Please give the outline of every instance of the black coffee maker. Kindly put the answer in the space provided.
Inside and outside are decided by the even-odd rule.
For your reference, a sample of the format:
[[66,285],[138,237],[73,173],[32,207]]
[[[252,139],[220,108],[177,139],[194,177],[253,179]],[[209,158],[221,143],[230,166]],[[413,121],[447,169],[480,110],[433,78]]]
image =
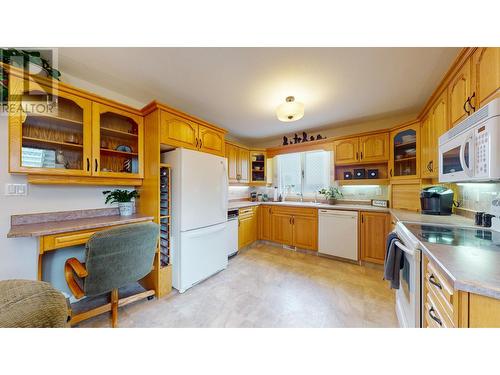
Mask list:
[[453,191],[444,187],[440,186],[432,186],[422,190],[420,195],[421,207],[422,214],[437,215],[451,215],[452,211],[453,201]]

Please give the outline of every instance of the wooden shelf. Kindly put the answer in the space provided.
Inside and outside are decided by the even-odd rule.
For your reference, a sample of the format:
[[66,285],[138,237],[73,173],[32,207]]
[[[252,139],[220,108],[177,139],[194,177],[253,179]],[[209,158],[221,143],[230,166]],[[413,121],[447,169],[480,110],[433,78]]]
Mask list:
[[[22,138],[24,142],[25,141],[30,142],[34,144],[45,145],[59,146],[61,147],[77,149],[83,149],[83,145],[64,142],[55,141],[36,138],[23,136]],[[23,145],[24,147],[24,143],[23,141]]]
[[160,219],[166,219],[170,218],[170,215],[160,215]]
[[28,183],[32,184],[53,185],[80,185],[103,186],[141,186],[144,181],[141,179],[117,178],[86,176],[73,176],[59,175],[55,176],[43,175],[28,175]]
[[353,179],[351,180],[336,180],[338,181],[340,185],[388,185],[389,183],[389,179]]
[[262,172],[262,173],[266,171],[262,170],[260,170],[252,169],[252,172]]
[[101,134],[111,136],[128,139],[137,139],[138,135],[114,129],[103,127],[101,127]]
[[416,156],[412,156],[414,157],[410,157],[397,159],[393,160],[396,162],[400,162],[404,161],[415,160],[416,158]]
[[399,144],[395,144],[394,146],[395,148],[399,148],[411,146],[416,146],[416,141],[410,141],[412,142],[408,142]]
[[139,153],[127,152],[120,151],[109,149],[102,148],[100,149],[102,153],[105,153],[124,156],[130,156],[137,157]]
[[59,117],[53,115],[43,114],[30,114],[28,113],[26,118],[24,122],[25,123],[29,120],[29,125],[42,125],[51,124],[60,125],[73,128],[77,128],[81,130],[83,129],[83,121],[75,120],[67,118]]

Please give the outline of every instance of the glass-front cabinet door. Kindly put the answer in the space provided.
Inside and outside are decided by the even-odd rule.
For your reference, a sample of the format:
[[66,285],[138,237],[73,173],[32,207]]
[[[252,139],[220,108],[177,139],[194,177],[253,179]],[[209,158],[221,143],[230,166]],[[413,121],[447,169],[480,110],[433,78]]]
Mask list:
[[119,109],[106,105],[94,102],[93,107],[92,123],[93,131],[93,158],[91,167],[93,175],[105,177],[128,178],[143,178],[143,120],[141,116]]
[[19,172],[33,174],[82,176],[91,175],[92,126],[91,121],[91,101],[57,89],[57,85],[49,87],[29,79],[11,77],[9,84],[9,95],[10,159],[9,164],[10,172]]
[[410,125],[391,132],[391,167],[389,172],[392,179],[403,179],[418,178],[420,174],[419,151],[419,123]]

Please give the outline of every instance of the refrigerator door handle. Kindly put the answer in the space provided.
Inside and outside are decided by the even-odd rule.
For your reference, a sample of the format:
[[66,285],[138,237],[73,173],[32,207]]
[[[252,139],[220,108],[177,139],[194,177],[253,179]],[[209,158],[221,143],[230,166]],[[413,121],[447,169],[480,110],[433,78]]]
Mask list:
[[223,231],[226,229],[226,225],[214,225],[216,226],[212,226],[204,228],[197,229],[190,231],[184,232],[185,235],[190,238],[196,238],[208,235],[214,233]]
[[228,178],[228,174],[226,170],[225,164],[222,160],[221,162],[222,168],[223,177],[222,175],[223,183],[222,187],[223,193],[222,202],[224,212],[225,211],[227,211],[228,193],[228,185],[229,183]]

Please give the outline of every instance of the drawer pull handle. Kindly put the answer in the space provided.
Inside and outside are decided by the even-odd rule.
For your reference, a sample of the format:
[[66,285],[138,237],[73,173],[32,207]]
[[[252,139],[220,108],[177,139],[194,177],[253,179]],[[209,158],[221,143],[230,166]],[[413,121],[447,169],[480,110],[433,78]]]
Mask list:
[[429,282],[435,286],[442,290],[443,289],[441,284],[435,280],[435,278],[434,274],[431,274],[428,279]]
[[442,322],[434,313],[435,311],[433,307],[431,307],[428,311],[429,316],[441,326],[442,326]]

